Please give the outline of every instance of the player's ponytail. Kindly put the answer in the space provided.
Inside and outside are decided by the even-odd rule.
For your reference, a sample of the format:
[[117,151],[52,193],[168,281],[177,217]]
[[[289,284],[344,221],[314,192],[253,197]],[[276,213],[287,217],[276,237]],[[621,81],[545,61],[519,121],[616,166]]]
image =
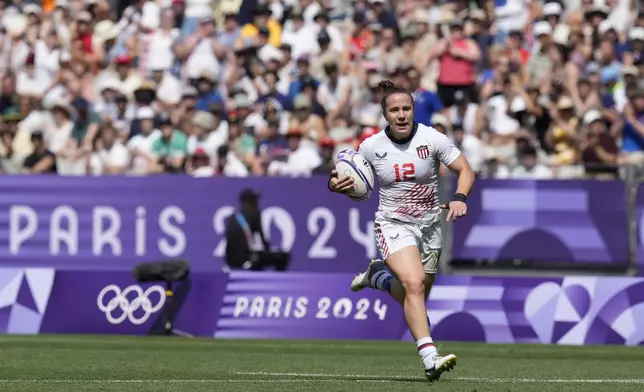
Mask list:
[[413,103],[413,98],[409,92],[403,88],[396,86],[392,81],[388,80],[383,80],[378,83],[378,87],[380,87],[384,93],[381,102],[381,107],[384,113],[386,110],[387,104],[386,104],[388,96],[395,94],[405,94],[412,98]]
[[396,89],[396,87],[392,81],[388,80],[383,80],[379,82],[378,85],[385,93],[389,90]]

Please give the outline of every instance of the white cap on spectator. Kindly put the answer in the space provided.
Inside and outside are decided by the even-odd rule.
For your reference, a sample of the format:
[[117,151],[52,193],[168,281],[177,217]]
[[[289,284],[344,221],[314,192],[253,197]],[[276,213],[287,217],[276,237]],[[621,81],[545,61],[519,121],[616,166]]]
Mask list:
[[150,107],[145,106],[147,107],[141,107],[137,109],[136,114],[136,118],[140,120],[151,119],[155,118],[155,113],[153,109]]
[[63,50],[65,49],[61,50],[59,57],[59,61],[62,62],[67,62],[71,61],[71,53],[67,50]]
[[552,33],[552,27],[550,23],[546,21],[541,21],[536,23],[533,26],[533,34],[536,38],[537,37],[544,35],[551,35]]
[[378,125],[378,119],[372,114],[368,112],[363,112],[361,116],[360,117],[360,125],[364,126],[368,126],[375,127]]
[[305,109],[310,108],[312,104],[311,99],[307,96],[303,94],[298,94],[294,99],[293,107],[297,110],[298,109]]
[[451,23],[454,19],[455,17],[454,12],[448,9],[442,7],[441,11],[441,15],[438,17],[437,24],[447,24]]
[[9,35],[16,37],[22,35],[25,31],[28,25],[28,18],[24,14],[10,15],[10,14],[4,16],[2,20],[2,24]]
[[31,3],[32,4],[28,4],[23,7],[23,12],[28,15],[31,14],[35,14],[37,15],[41,13],[41,7],[35,4]]
[[95,25],[93,31],[93,38],[102,43],[116,38],[120,32],[120,28],[111,21],[109,20],[102,20]]
[[595,121],[600,120],[603,118],[601,112],[595,109],[591,109],[584,114],[583,119],[583,124],[588,125]]
[[116,78],[114,77],[107,77],[99,82],[98,91],[102,93],[103,91],[108,90],[120,91],[121,82]]
[[485,21],[486,19],[486,14],[484,10],[480,9],[475,9],[471,11],[470,10],[469,17],[470,19],[480,21]]
[[587,9],[585,13],[587,14],[594,13],[601,13],[605,15],[609,15],[609,8],[605,5],[604,0],[594,0],[594,5]]
[[165,71],[171,68],[171,63],[170,65],[168,61],[165,61],[166,57],[171,57],[169,53],[166,56],[165,52],[164,54],[158,57],[155,57],[153,61],[149,64],[149,70],[154,72],[157,71]]
[[246,94],[239,94],[234,97],[234,107],[237,109],[251,107],[252,103]]
[[269,45],[266,45],[259,51],[258,56],[263,63],[266,63],[270,61],[274,61],[283,62],[283,55],[281,51],[273,46]]
[[76,20],[78,21],[89,22],[87,23],[91,22],[92,18],[91,14],[87,11],[82,11],[76,16]]
[[602,21],[601,21],[597,29],[599,35],[603,35],[607,32],[611,30],[615,30],[615,28],[610,20],[606,19]]
[[196,88],[192,86],[187,86],[183,88],[182,93],[182,98],[185,97],[196,97],[198,94],[198,92]]
[[644,27],[635,27],[630,31],[629,35],[629,39],[632,40],[644,40]]
[[556,105],[557,109],[561,110],[565,110],[574,108],[574,102],[570,97],[566,96],[562,96],[558,101]]
[[626,75],[635,76],[635,77],[639,76],[639,71],[638,67],[632,65],[630,66],[624,66],[622,69],[622,75]]
[[570,27],[565,24],[558,24],[554,30],[552,35],[553,37],[553,41],[557,44],[566,46],[570,43],[569,39],[570,35]]
[[444,127],[448,127],[449,122],[447,118],[443,115],[439,113],[432,114],[431,125],[439,125]]
[[544,16],[558,16],[562,13],[562,8],[560,4],[555,2],[548,2],[550,3],[546,3],[543,7],[543,12]]
[[416,9],[416,11],[414,11],[413,17],[413,21],[417,23],[422,23],[429,24],[429,14],[426,10],[420,9]]
[[212,130],[214,127],[216,119],[210,112],[202,111],[197,111],[193,116],[192,120],[192,124],[200,127],[206,130]]
[[58,102],[51,105],[50,110],[59,110],[65,113],[70,118],[74,118],[78,115],[76,110],[73,106],[66,102]]

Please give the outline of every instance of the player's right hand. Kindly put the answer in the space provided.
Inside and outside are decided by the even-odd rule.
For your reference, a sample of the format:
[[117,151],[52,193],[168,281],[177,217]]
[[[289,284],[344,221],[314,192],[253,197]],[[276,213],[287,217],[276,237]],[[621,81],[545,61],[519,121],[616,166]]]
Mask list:
[[349,176],[342,177],[338,178],[338,174],[336,170],[332,170],[331,177],[329,185],[332,191],[338,193],[345,193],[349,191],[353,188],[354,182],[353,178]]

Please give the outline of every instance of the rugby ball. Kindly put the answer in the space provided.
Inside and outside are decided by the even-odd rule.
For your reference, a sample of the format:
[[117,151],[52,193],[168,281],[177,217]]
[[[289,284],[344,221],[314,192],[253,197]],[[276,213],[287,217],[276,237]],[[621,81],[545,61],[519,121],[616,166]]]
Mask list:
[[370,197],[375,187],[375,175],[371,166],[366,159],[354,150],[346,149],[338,153],[336,160],[335,168],[340,178],[346,176],[352,177],[354,181],[354,188],[347,194],[351,199],[358,200],[364,200]]

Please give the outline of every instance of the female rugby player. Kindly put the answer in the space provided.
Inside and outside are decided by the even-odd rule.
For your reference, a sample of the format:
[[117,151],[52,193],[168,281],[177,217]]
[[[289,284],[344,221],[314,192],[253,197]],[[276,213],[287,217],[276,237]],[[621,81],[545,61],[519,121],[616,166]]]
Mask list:
[[[428,126],[414,122],[414,101],[409,92],[394,85],[389,81],[382,81],[379,86],[385,91],[381,106],[388,125],[384,130],[363,141],[357,151],[372,165],[380,185],[379,204],[374,226],[377,245],[384,261],[374,260],[365,271],[354,278],[351,286],[354,291],[369,287],[388,292],[403,306],[406,320],[414,338],[429,381],[439,380],[442,373],[450,370],[456,365],[456,356],[452,354],[444,356],[439,355],[431,337],[425,304],[436,275],[442,246],[441,221],[441,209],[448,209],[447,221],[465,216],[467,212],[466,199],[474,181],[474,174],[467,160],[445,135]],[[457,190],[453,200],[446,205],[440,205],[437,197],[440,163],[444,164],[452,171],[458,174]],[[339,193],[347,193],[353,186],[353,179],[349,177],[338,178],[337,172],[333,171],[329,183],[329,190]],[[393,276],[385,269],[386,264]]]

